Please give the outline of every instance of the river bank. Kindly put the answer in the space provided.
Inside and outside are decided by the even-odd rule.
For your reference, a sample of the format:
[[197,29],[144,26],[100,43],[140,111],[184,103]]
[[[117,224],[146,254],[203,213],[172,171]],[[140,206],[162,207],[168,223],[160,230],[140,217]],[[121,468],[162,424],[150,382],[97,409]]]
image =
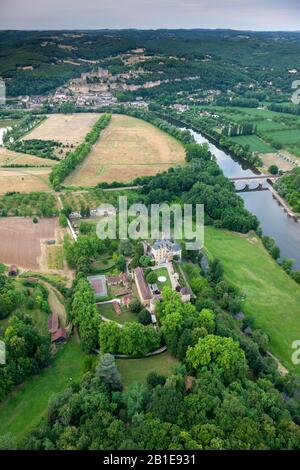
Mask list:
[[[244,201],[245,207],[258,218],[264,235],[272,237],[280,249],[281,254],[281,258],[289,258],[294,260],[294,269],[300,269],[300,224],[294,217],[288,216],[291,212],[283,201],[279,200],[279,196],[272,191],[270,183],[266,183],[267,191],[262,191],[240,192],[239,195]],[[227,152],[212,141],[210,137],[199,132],[192,126],[178,120],[170,118],[169,122],[175,124],[183,129],[189,130],[192,134],[196,142],[200,144],[207,143],[211,152],[215,157],[218,164],[226,177],[231,178],[254,177],[262,173],[250,163],[242,158],[234,157]]]

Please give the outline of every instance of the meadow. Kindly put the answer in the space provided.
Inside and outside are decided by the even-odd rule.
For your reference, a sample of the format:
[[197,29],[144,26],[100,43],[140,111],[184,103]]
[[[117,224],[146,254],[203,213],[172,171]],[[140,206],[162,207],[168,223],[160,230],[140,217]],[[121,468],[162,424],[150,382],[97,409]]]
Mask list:
[[267,333],[270,339],[269,349],[283,364],[287,369],[300,374],[300,368],[292,364],[291,357],[293,352],[292,343],[299,338],[300,324],[300,286],[288,276],[267,252],[258,238],[255,234],[244,235],[212,228],[206,226],[205,233],[205,245],[209,253],[220,260],[224,266],[226,279],[243,291],[246,296],[243,309],[248,316],[254,319],[256,327]]
[[272,152],[272,147],[257,136],[255,135],[244,135],[240,136],[230,137],[230,139],[234,142],[243,146],[244,146],[248,145],[250,149],[251,152],[268,153]]
[[90,153],[84,161],[65,181],[66,185],[75,186],[89,186],[104,182],[110,183],[115,181],[128,182],[139,176],[153,175],[170,167],[184,163],[185,153],[183,146],[175,139],[152,125],[141,120],[129,116],[121,115],[113,115],[109,124],[102,134]]
[[120,359],[116,360],[116,363],[121,375],[123,384],[125,388],[134,382],[145,383],[149,373],[154,372],[165,375],[170,375],[175,367],[178,363],[177,359],[171,356],[167,351],[163,353],[152,357],[141,359]]
[[86,356],[84,355],[75,339],[71,339],[64,347],[59,350],[49,367],[41,371],[38,376],[32,378],[19,387],[4,401],[0,405],[0,435],[10,433],[20,442],[32,429],[37,426],[47,410],[49,400],[54,395],[62,391],[74,382],[79,381],[84,372],[84,364]]

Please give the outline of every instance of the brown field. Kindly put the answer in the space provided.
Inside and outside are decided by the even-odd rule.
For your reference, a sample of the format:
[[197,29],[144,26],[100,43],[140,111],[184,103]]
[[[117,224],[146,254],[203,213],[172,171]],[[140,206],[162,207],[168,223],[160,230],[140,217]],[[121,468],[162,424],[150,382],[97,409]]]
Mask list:
[[49,159],[42,158],[35,156],[27,154],[11,151],[3,147],[0,147],[0,166],[15,164],[22,165],[33,165],[40,166],[38,165],[47,166],[53,166],[56,162],[56,161]]
[[91,128],[99,118],[100,115],[96,113],[79,113],[77,114],[70,114],[66,115],[62,114],[55,114],[48,116],[48,118],[24,137],[24,140],[32,139],[49,140],[55,140],[63,143],[64,144],[72,144],[76,146],[80,144],[84,139],[84,138]]
[[264,154],[259,155],[263,162],[263,165],[266,170],[272,165],[277,165],[280,170],[284,171],[288,171],[292,170],[294,166],[290,163],[281,158],[275,153],[268,153]]
[[159,172],[164,171],[170,167],[183,163],[185,155],[184,147],[173,138],[146,122],[135,118],[122,115],[113,115],[110,124],[103,132],[99,140],[95,145],[92,151],[85,160],[83,164],[76,169],[66,180],[66,184],[73,185],[91,186],[101,182],[107,182],[109,183],[114,181],[129,182],[138,176],[147,175],[153,175]]
[[43,251],[44,241],[57,239],[58,227],[57,219],[40,219],[38,224],[33,224],[32,220],[28,218],[9,217],[0,219],[0,234],[1,238],[0,251],[0,262],[7,264],[16,264],[19,268],[26,269],[33,269],[37,270],[44,266],[42,251]]
[[52,168],[0,168],[0,194],[4,194],[11,191],[23,192],[44,191],[50,191],[51,189],[49,181],[49,174]]

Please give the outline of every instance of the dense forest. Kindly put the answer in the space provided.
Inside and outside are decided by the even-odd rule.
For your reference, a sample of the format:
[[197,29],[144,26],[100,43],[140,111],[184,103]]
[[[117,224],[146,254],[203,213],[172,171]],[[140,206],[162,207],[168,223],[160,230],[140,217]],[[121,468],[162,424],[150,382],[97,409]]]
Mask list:
[[[190,76],[199,78],[198,82],[184,81],[180,83],[164,84],[158,89],[143,90],[143,94],[148,97],[159,96],[161,100],[169,100],[169,95],[176,96],[176,92],[184,89],[192,90],[197,87],[225,89],[238,83],[248,84],[254,81],[261,84],[269,94],[279,88],[290,91],[291,81],[287,69],[300,68],[299,58],[300,38],[299,33],[262,33],[248,32],[242,35],[239,31],[223,30],[175,30],[141,31],[135,30],[111,31],[108,38],[106,31],[63,32],[42,31],[36,32],[4,31],[0,32],[1,57],[0,75],[7,80],[8,96],[44,94],[63,84],[69,80],[92,68],[90,61],[97,60],[105,66],[109,66],[118,73],[118,56],[136,48],[145,48],[145,53],[154,58],[145,65],[146,72],[154,79],[179,79],[185,77],[185,70],[189,70]],[[176,57],[184,60],[174,60],[174,50]],[[161,64],[162,57],[166,60]],[[112,62],[107,61],[112,58]]]

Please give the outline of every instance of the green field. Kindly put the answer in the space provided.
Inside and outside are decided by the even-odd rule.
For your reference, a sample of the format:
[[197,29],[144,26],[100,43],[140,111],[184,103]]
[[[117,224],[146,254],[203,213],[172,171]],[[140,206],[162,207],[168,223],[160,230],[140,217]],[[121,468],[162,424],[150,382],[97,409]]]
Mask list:
[[165,375],[169,375],[172,371],[174,366],[178,363],[177,359],[171,356],[167,351],[159,355],[147,358],[141,359],[118,359],[116,362],[119,370],[121,374],[124,387],[128,387],[131,383],[135,382],[146,383],[147,377],[150,372],[156,372]]
[[210,254],[220,259],[224,266],[226,278],[232,283],[244,291],[246,295],[246,300],[243,307],[245,313],[255,319],[255,326],[265,331],[270,336],[270,351],[289,369],[300,375],[300,366],[292,365],[291,356],[293,352],[292,343],[300,338],[300,286],[290,278],[272,258],[264,248],[261,242],[255,235],[243,236],[243,235],[207,227],[205,231],[205,245]]
[[159,289],[160,290],[161,290],[165,287],[171,287],[171,283],[169,275],[167,268],[163,267],[156,269],[153,271],[156,273],[157,277],[162,277],[162,276],[166,278],[166,281],[163,282],[157,281],[157,283],[156,283]]
[[258,137],[255,135],[243,135],[241,136],[230,137],[230,140],[240,145],[244,146],[248,145],[250,149],[251,152],[269,153],[275,150],[268,144],[264,142]]
[[288,130],[285,130],[279,131],[272,133],[272,137],[274,140],[276,142],[284,144],[295,144],[300,142],[300,130],[296,129],[292,129]]
[[125,307],[121,307],[122,311],[122,313],[120,316],[116,315],[114,308],[112,304],[106,304],[102,305],[98,305],[97,307],[100,314],[109,319],[117,322],[121,324],[123,324],[127,322],[132,322],[137,321],[137,317],[136,314],[135,314]]
[[256,122],[255,123],[256,126],[258,131],[272,131],[283,130],[287,127],[286,126],[284,123],[276,122],[272,121],[270,118],[265,120]]
[[51,396],[64,390],[73,381],[78,381],[84,373],[84,364],[85,356],[74,339],[71,339],[68,344],[58,352],[49,368],[45,369],[37,376],[29,380],[24,384],[16,389],[5,401],[0,404],[0,435],[10,433],[20,442],[39,422],[46,412],[48,403]]

